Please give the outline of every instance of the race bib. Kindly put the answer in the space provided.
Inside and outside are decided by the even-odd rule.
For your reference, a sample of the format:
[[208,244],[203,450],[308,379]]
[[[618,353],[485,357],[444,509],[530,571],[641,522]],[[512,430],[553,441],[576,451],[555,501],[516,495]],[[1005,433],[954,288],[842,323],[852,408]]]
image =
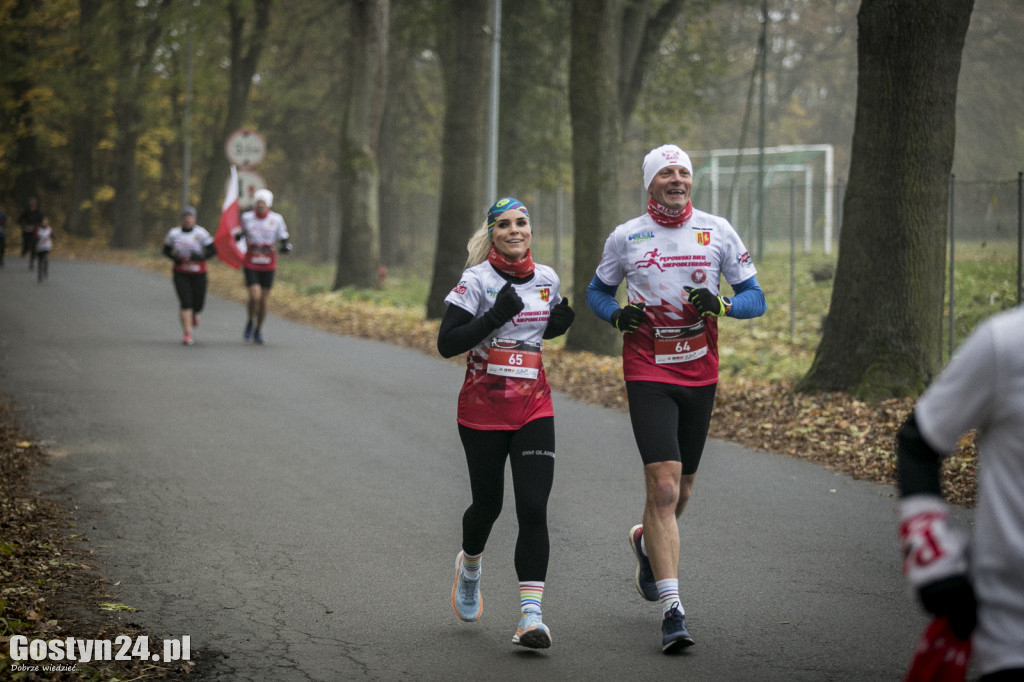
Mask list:
[[654,351],[656,364],[672,364],[690,362],[698,359],[706,355],[708,350],[704,321],[684,327],[654,327]]
[[541,345],[522,340],[494,338],[491,343],[488,356],[487,374],[533,380],[538,378],[541,365]]

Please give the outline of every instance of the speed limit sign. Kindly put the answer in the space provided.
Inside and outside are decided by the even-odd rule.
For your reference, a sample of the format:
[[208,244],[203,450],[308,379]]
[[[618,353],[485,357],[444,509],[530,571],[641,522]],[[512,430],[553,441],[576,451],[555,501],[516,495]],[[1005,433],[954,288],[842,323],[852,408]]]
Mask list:
[[243,168],[247,168],[255,166],[265,158],[266,152],[265,142],[261,135],[255,131],[242,129],[236,131],[230,135],[225,145],[226,154],[229,161]]

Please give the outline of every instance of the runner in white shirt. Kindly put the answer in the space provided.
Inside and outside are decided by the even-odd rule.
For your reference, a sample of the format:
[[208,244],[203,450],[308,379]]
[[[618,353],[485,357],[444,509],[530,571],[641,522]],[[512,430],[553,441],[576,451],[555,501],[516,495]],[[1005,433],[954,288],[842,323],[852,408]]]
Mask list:
[[[662,614],[662,650],[668,654],[693,645],[679,593],[678,567],[680,550],[678,521],[690,496],[708,432],[718,378],[718,317],[750,318],[762,315],[767,307],[751,259],[738,234],[726,220],[691,207],[692,165],[687,154],[673,144],[651,150],[641,166],[649,199],[647,213],[618,226],[607,239],[601,261],[587,292],[588,307],[623,333],[623,367],[633,431],[644,466],[646,489],[643,523],[632,527],[628,540],[637,559],[634,582],[643,599],[660,602]],[[627,306],[620,308],[614,296],[622,281],[626,281]],[[720,281],[723,276],[737,294],[732,299],[721,296]]]
[[190,206],[182,210],[181,226],[172,228],[168,233],[164,241],[163,254],[173,261],[173,282],[179,301],[179,316],[184,335],[182,341],[183,345],[193,345],[193,328],[198,326],[199,320],[198,316],[204,307],[207,288],[207,260],[216,253],[213,238],[205,228],[196,225],[196,210]]
[[470,474],[472,502],[463,515],[462,551],[458,553],[451,602],[460,620],[477,621],[483,612],[480,590],[481,559],[490,532],[502,509],[505,460],[510,461],[519,531],[514,558],[520,593],[520,621],[512,643],[531,648],[548,648],[552,642],[549,628],[542,621],[541,606],[549,555],[546,509],[553,479],[555,448],[553,409],[541,355],[543,341],[566,333],[575,315],[559,291],[560,279],[551,267],[533,263],[530,250],[532,229],[527,208],[514,198],[502,198],[490,208],[486,221],[470,241],[467,268],[458,284],[445,299],[448,306],[439,331],[438,350],[445,358],[467,353],[467,369],[458,404],[457,420]]
[[36,232],[36,237],[35,252],[38,262],[37,280],[40,284],[44,279],[48,279],[49,256],[53,246],[53,231],[49,221],[48,217],[44,216]]
[[277,265],[277,252],[289,253],[291,249],[287,227],[281,214],[269,210],[273,203],[273,195],[269,190],[261,189],[254,192],[255,210],[244,212],[240,218],[240,225],[235,235],[236,241],[243,238],[247,241],[243,268],[248,295],[247,310],[247,321],[243,336],[248,341],[263,344],[262,326],[265,319],[268,301]]
[[[1024,680],[1024,307],[1000,313],[980,324],[922,396],[897,437],[897,462],[901,500],[899,505],[900,539],[904,554],[904,574],[925,608],[934,615],[946,617],[955,636],[965,640],[973,635],[973,656],[983,682]],[[979,457],[978,504],[974,519],[973,547],[969,547],[967,536],[951,523],[940,489],[941,459],[955,450],[963,433],[977,428]]]

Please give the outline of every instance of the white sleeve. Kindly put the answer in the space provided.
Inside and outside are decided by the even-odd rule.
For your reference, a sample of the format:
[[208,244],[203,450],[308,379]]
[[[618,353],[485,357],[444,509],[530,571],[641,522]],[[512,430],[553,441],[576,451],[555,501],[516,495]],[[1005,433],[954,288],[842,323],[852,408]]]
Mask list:
[[619,230],[614,230],[606,240],[601,260],[595,274],[603,283],[609,286],[618,286],[625,279],[626,273],[622,266],[622,250],[616,237]]
[[747,248],[738,233],[726,220],[725,225],[727,234],[721,267],[722,274],[727,282],[731,285],[736,285],[745,281],[756,274],[756,270]]
[[451,305],[455,305],[469,312],[475,316],[478,311],[483,290],[478,274],[471,269],[464,271],[459,283],[449,292],[444,301]]
[[993,339],[991,325],[986,322],[979,326],[956,353],[948,365],[920,398],[915,409],[915,415],[920,430],[927,443],[938,452],[947,454],[955,450],[961,436],[971,429],[984,425],[993,411],[994,390],[998,383]]

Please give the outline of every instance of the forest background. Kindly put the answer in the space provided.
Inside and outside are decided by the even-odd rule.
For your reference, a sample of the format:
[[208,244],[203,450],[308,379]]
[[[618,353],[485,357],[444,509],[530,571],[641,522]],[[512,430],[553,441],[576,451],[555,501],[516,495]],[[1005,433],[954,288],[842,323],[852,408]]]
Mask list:
[[[493,199],[482,159],[490,47],[497,32],[489,4],[416,0],[282,3],[266,0],[100,2],[96,0],[0,0],[1,55],[0,98],[6,125],[0,131],[0,199],[13,219],[33,194],[60,231],[110,247],[134,249],[157,246],[185,203],[198,205],[202,225],[216,227],[229,168],[224,141],[237,129],[257,130],[267,142],[267,157],[255,169],[277,196],[274,206],[289,221],[298,260],[336,264],[332,287],[379,288],[378,264],[395,276],[435,277],[419,302],[433,318],[462,266],[465,240]],[[812,188],[819,198],[831,190],[840,232],[859,87],[861,99],[928,96],[927,75],[913,69],[871,72],[908,81],[869,93],[858,79],[858,11],[886,3],[831,0],[630,0],[617,3],[615,45],[602,33],[579,58],[588,35],[579,29],[584,12],[616,5],[558,0],[526,0],[502,5],[496,194],[516,194],[532,208],[537,259],[557,266],[572,300],[581,305],[583,284],[612,225],[643,210],[638,163],[648,148],[672,140],[692,152],[698,167],[694,195],[700,208],[709,208],[704,166],[711,149],[826,144],[835,150],[833,186]],[[970,19],[957,83],[954,173],[977,201],[956,203],[973,224],[994,223],[979,244],[1009,236],[1015,179],[1024,162],[1024,138],[1014,111],[1022,89],[1022,46],[1013,38],[1024,21],[1010,0],[957,1]],[[921,312],[897,300],[882,324],[882,338],[923,326],[928,332],[913,338],[905,355],[929,358],[880,392],[903,396],[917,391],[937,367],[933,300],[941,286],[941,262],[932,246],[944,238],[945,208],[894,221],[889,231],[871,235],[876,218],[861,214],[855,229],[877,246],[903,240],[930,254],[927,283],[898,262],[869,256],[853,268],[891,269],[892,283],[906,280],[909,303],[928,303]],[[884,197],[891,176],[910,183],[916,170],[931,187],[925,207],[943,202],[946,166],[901,167],[900,157],[915,159],[920,150],[871,153],[883,183],[859,188],[884,208],[922,202],[909,194]],[[884,62],[914,61],[898,51],[904,41],[911,57],[939,60],[935,34],[894,33],[882,47]],[[605,130],[608,89],[598,68],[583,96],[571,80],[584,63],[622,70],[611,93],[622,120]],[[751,212],[728,214],[760,263],[793,245],[754,239]],[[611,329],[584,315],[571,335],[588,343],[572,348],[613,351]],[[804,272],[828,278],[835,258],[830,242],[820,240],[800,251]],[[901,110],[879,100],[890,117],[873,134],[900,148]],[[797,286],[771,290],[772,311],[794,307]],[[986,306],[972,305],[969,322],[1008,306],[1001,293]],[[606,163],[595,173],[580,162],[590,145]],[[915,126],[943,128],[929,102]],[[872,388],[854,376],[838,386],[866,396]],[[901,8],[905,15],[934,13],[926,2]],[[870,301],[859,305],[869,321],[880,318]],[[899,374],[885,359],[872,376]],[[922,143],[930,152],[947,143],[941,135]],[[593,196],[569,198],[580,187],[601,188]],[[981,259],[1008,251],[996,240]],[[577,122],[600,109],[589,127]],[[605,139],[621,134],[621,148]],[[824,317],[828,306],[805,317]],[[833,324],[832,337],[848,337]],[[786,186],[769,188],[784,198]],[[879,34],[890,27],[868,23]],[[959,55],[959,42],[945,52]]]
[[[237,128],[257,130],[267,142],[267,157],[256,169],[276,195],[275,209],[287,216],[301,259],[329,263],[338,249],[341,138],[352,76],[351,44],[355,22],[347,3],[307,0],[286,6],[266,0],[99,2],[95,0],[5,0],[0,3],[0,56],[5,67],[0,75],[0,203],[13,219],[34,194],[56,226],[80,237],[98,237],[116,248],[155,245],[176,222],[181,203],[200,205],[201,223],[215,228],[229,168],[224,150],[226,134]],[[628,119],[621,163],[622,218],[633,216],[643,206],[638,163],[647,149],[665,142],[677,142],[701,161],[699,150],[746,147],[758,144],[757,59],[762,20],[760,0],[690,0],[676,16],[650,61],[633,116]],[[453,22],[446,2],[395,0],[390,4],[386,88],[379,142],[381,261],[384,266],[430,270],[438,226],[445,67]],[[538,204],[538,234],[551,227],[559,191],[571,196],[573,176],[568,92],[570,16],[569,0],[525,0],[504,3],[501,39],[497,190]],[[849,165],[856,90],[856,0],[774,0],[768,3],[763,142],[766,146],[827,144],[835,146],[836,183],[841,188]],[[1024,46],[1015,38],[1024,28],[1024,18],[1011,0],[978,0],[972,14],[959,81],[954,174],[965,181],[1012,181],[1024,164],[1024,136],[1018,115],[1024,84]],[[251,73],[238,94],[238,71]],[[484,183],[483,172],[462,181]],[[494,198],[484,197],[480,215]]]

